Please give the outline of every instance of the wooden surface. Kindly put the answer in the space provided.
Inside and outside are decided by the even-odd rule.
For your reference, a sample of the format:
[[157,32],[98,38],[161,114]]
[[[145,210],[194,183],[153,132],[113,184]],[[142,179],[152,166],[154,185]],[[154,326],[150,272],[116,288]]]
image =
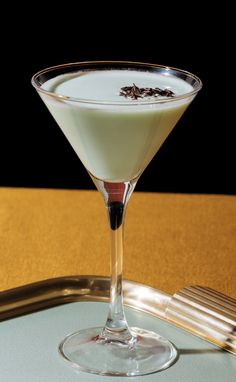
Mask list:
[[[144,193],[134,193],[129,204],[126,217],[125,236],[124,278],[147,284],[166,292],[173,293],[185,286],[192,284],[208,286],[236,298],[236,196]],[[0,188],[0,289],[4,290],[47,278],[69,275],[109,275],[109,240],[105,210],[101,196],[96,191],[88,191]]]

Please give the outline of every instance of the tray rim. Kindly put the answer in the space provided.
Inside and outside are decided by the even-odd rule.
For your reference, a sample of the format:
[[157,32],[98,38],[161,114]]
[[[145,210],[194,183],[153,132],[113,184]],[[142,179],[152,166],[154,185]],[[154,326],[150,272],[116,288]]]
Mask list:
[[[47,279],[24,285],[0,292],[0,322],[7,319],[17,318],[22,315],[28,314],[48,308],[72,302],[87,301],[109,302],[110,281],[110,277],[93,275],[74,275],[72,276],[65,276]],[[167,305],[171,298],[169,294],[156,289],[150,286],[133,281],[123,280],[123,285],[124,305],[158,317],[165,320],[165,312]],[[142,298],[139,297],[141,292]]]

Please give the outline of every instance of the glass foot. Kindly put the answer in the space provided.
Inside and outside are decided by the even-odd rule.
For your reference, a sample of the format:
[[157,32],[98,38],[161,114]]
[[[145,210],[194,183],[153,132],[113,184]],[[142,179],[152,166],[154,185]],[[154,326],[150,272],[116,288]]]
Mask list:
[[112,343],[108,343],[100,339],[100,334],[103,328],[91,328],[77,332],[66,337],[59,347],[59,351],[65,359],[71,363],[71,365],[79,369],[90,373],[113,376],[135,376],[153,373],[165,369],[176,361],[178,354],[176,348],[167,340],[155,333],[137,328],[130,328],[131,333],[137,338],[133,346],[128,346],[118,342]]

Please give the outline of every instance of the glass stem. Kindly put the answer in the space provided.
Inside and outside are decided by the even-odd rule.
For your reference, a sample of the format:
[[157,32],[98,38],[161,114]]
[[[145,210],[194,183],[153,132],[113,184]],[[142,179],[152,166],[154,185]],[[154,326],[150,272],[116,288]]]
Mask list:
[[124,212],[125,207],[122,202],[114,201],[107,204],[108,213],[108,218],[110,227],[111,253],[111,274],[110,297],[110,303],[108,316],[104,330],[102,335],[107,339],[112,338],[110,339],[116,338],[123,342],[130,341],[132,336],[128,328],[128,325],[125,317],[123,305],[122,282],[123,254],[123,242],[124,220]]
[[107,320],[99,339],[108,342],[117,342],[126,345],[131,346],[134,344],[135,340],[129,329],[126,319],[123,305],[122,282],[123,256],[123,245],[124,223],[125,211],[128,200],[132,193],[136,184],[137,180],[129,182],[115,183],[104,182],[93,178],[92,178],[98,189],[102,194],[104,198],[107,210],[111,244],[110,247],[111,258],[110,263],[111,273],[110,296],[110,302]]

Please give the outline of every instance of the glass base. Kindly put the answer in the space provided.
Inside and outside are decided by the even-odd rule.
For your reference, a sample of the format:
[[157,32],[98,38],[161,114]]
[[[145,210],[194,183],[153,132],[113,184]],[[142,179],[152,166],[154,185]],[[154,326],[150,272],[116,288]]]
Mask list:
[[137,338],[132,347],[118,342],[107,342],[99,338],[103,328],[92,328],[79,331],[66,337],[64,341],[60,344],[59,349],[61,355],[75,367],[86,372],[102,375],[117,376],[135,376],[153,373],[167,368],[176,361],[178,354],[176,348],[167,340],[153,332],[137,328],[130,328],[131,333]]

